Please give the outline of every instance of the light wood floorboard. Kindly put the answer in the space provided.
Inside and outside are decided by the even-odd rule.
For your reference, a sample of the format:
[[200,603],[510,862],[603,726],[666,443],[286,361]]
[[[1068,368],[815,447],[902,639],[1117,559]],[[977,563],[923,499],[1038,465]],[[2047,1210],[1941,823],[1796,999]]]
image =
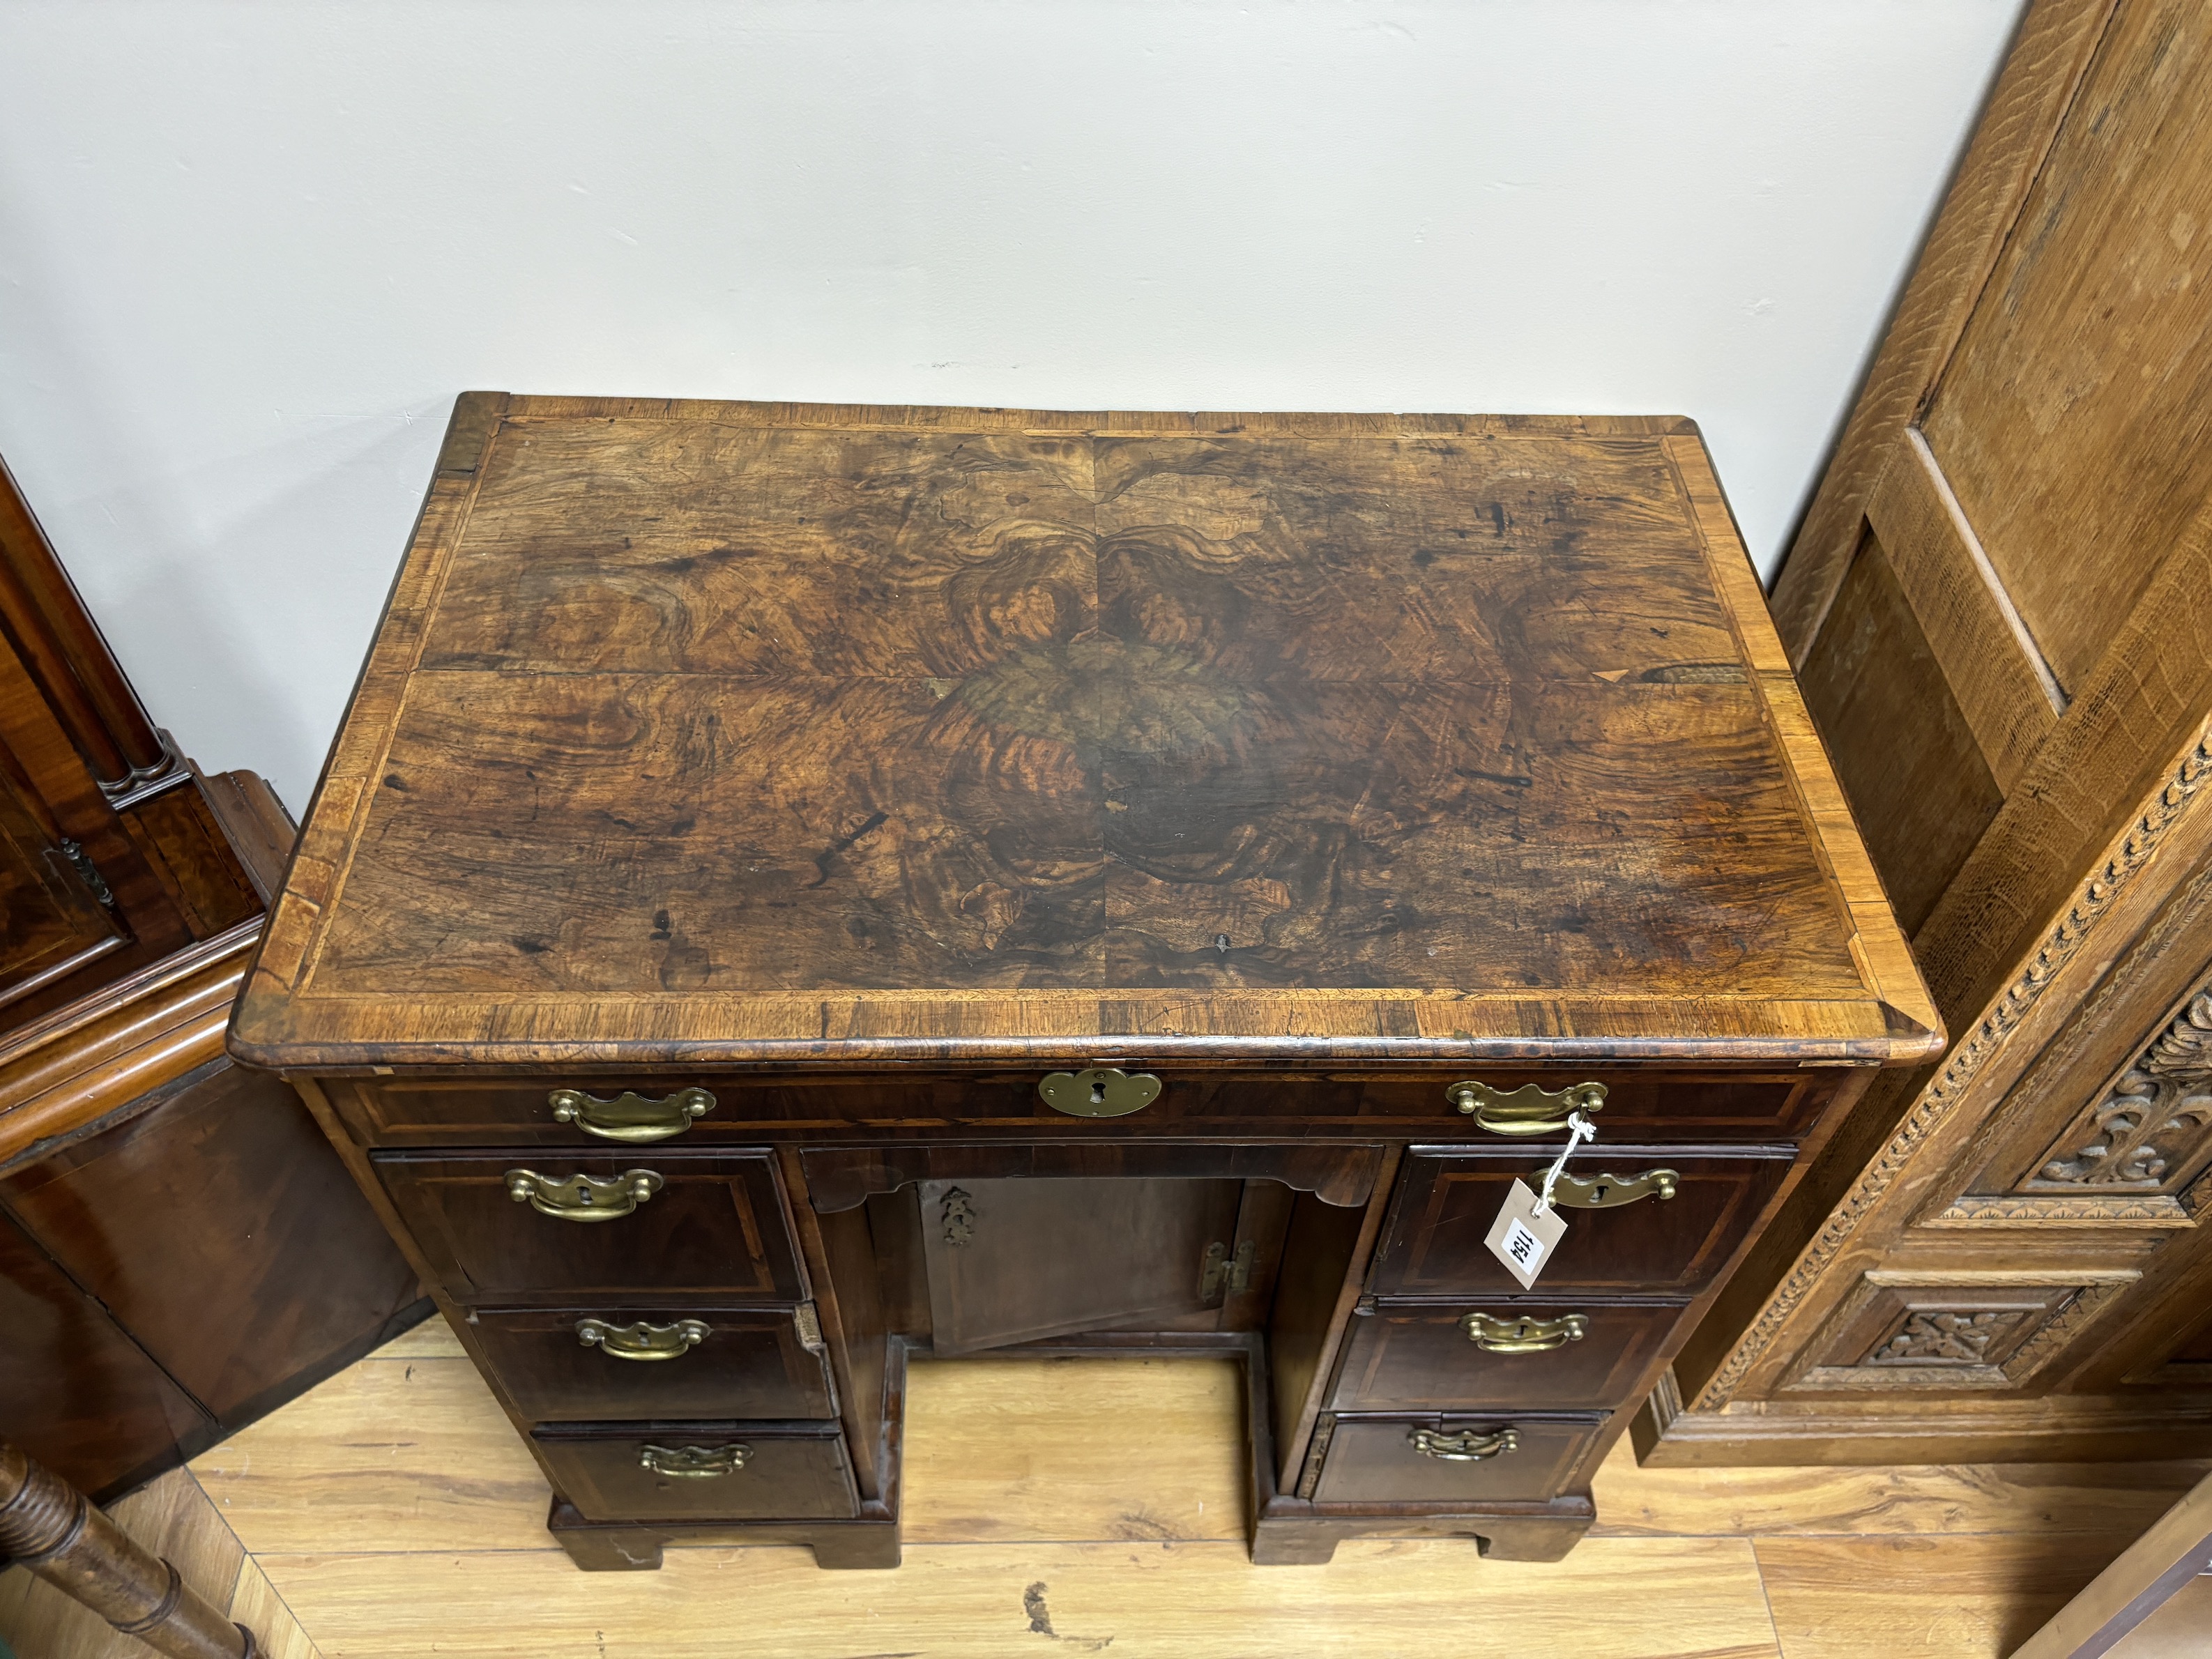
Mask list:
[[[368,1659],[432,1653],[636,1659],[736,1655],[965,1659],[1053,1651],[1205,1659],[1279,1654],[1503,1656],[1557,1652],[1586,1659],[1995,1659],[2033,1630],[2205,1472],[2205,1464],[1644,1471],[1623,1445],[1596,1480],[1600,1527],[1562,1564],[1486,1562],[1465,1541],[1364,1540],[1344,1544],[1329,1567],[1253,1569],[1244,1559],[1240,1468],[1242,1387],[1233,1365],[1204,1359],[917,1361],[910,1375],[905,1565],[896,1572],[821,1572],[804,1548],[672,1548],[660,1573],[583,1575],[548,1540],[539,1474],[448,1331],[435,1323],[410,1333],[117,1508],[125,1524],[196,1578],[221,1579],[234,1615],[254,1626],[276,1659]],[[0,1626],[25,1659],[137,1658],[147,1650],[58,1613],[20,1571],[0,1577]]]
[[1866,1659],[1866,1656],[1943,1655],[1951,1659],[2001,1659],[2032,1635],[2132,1540],[2133,1534],[2103,1536],[2077,1533],[2051,1536],[2014,1534],[1763,1538],[1753,1540],[1786,1659]]
[[[1237,1659],[1260,1653],[1525,1656],[1530,1631],[1563,1605],[1574,1606],[1576,1649],[1586,1656],[1770,1659],[1776,1651],[1749,1546],[1745,1540],[1612,1540],[1580,1553],[1559,1569],[1474,1561],[1466,1546],[1407,1541],[1347,1546],[1330,1567],[1252,1570],[1238,1543],[944,1544],[909,1548],[898,1571],[821,1574],[803,1549],[672,1549],[659,1574],[580,1575],[559,1553],[409,1558],[412,1595],[397,1597],[392,1557],[269,1557],[272,1581],[322,1638],[328,1659],[374,1659],[427,1652],[491,1656],[526,1651],[559,1659],[675,1659],[726,1655],[914,1656],[915,1659],[977,1659],[1058,1650],[1197,1659]],[[1653,1599],[1665,1598],[1665,1624],[1648,1618]]]

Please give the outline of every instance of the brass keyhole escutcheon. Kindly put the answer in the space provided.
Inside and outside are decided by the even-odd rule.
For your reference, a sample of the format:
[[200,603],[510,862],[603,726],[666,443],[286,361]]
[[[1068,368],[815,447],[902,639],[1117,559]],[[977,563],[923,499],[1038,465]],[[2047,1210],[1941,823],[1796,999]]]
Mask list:
[[1555,1182],[1551,1198],[1554,1205],[1581,1209],[1613,1208],[1652,1198],[1663,1201],[1673,1199],[1679,1189],[1680,1176],[1675,1170],[1661,1167],[1628,1176],[1607,1174],[1584,1177],[1561,1175]]
[[517,1203],[526,1202],[539,1213],[569,1221],[595,1224],[627,1216],[663,1188],[665,1181],[658,1172],[640,1169],[627,1170],[620,1176],[603,1178],[580,1173],[563,1177],[550,1177],[523,1167],[506,1170],[504,1177],[509,1196]]
[[1072,1115],[1097,1118],[1117,1117],[1130,1115],[1146,1107],[1162,1093],[1161,1079],[1149,1073],[1127,1073],[1118,1068],[1101,1067],[1074,1073],[1058,1072],[1047,1075],[1038,1085],[1039,1096],[1054,1109]]

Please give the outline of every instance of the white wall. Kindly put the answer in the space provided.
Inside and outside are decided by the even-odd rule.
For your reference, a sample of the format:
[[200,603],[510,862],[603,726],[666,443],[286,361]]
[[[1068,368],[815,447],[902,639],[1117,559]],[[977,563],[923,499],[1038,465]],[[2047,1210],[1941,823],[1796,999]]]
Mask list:
[[0,0],[0,445],[150,708],[205,766],[255,768],[303,807],[425,483],[452,394],[461,389],[1097,407],[1688,413],[1702,422],[1754,551],[1771,570],[2016,16],[2019,0]]

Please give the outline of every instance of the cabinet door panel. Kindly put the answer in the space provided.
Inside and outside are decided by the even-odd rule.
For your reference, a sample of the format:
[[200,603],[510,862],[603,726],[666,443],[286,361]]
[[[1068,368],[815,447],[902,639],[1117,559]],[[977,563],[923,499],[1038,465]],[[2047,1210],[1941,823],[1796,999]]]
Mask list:
[[15,1224],[0,1218],[0,1422],[6,1434],[73,1485],[96,1496],[141,1480],[196,1452],[214,1438],[213,1425],[99,1306],[59,1272]]
[[0,1006],[24,996],[126,943],[125,934],[40,824],[3,769],[0,769]]
[[[1578,1153],[1568,1172],[1586,1179],[1601,1173],[1626,1178],[1654,1169],[1672,1169],[1679,1177],[1675,1194],[1596,1210],[1564,1209],[1568,1227],[1538,1280],[1537,1293],[1553,1296],[1570,1288],[1619,1294],[1690,1295],[1711,1281],[1753,1223],[1790,1168],[1790,1154],[1782,1151],[1685,1153],[1668,1148],[1602,1146]],[[1416,1149],[1406,1159],[1382,1249],[1378,1254],[1370,1287],[1379,1295],[1438,1296],[1474,1291],[1512,1295],[1522,1289],[1484,1243],[1514,1180],[1525,1178],[1535,1188],[1557,1149],[1534,1146],[1482,1152]]]
[[[379,1155],[374,1163],[386,1189],[451,1293],[463,1302],[509,1301],[560,1305],[690,1292],[742,1300],[798,1301],[805,1296],[768,1153],[684,1154],[647,1146],[628,1156],[553,1154],[537,1149],[434,1156]],[[661,1182],[659,1191],[630,1212],[587,1222],[562,1218],[510,1197],[508,1173],[522,1169],[558,1182],[578,1176],[619,1182],[629,1170],[647,1170]]]
[[420,1295],[414,1274],[295,1093],[280,1077],[216,1060],[168,1086],[149,1109],[0,1180],[0,1196],[58,1261],[104,1302],[160,1362],[227,1425],[236,1425],[266,1408],[265,1398],[362,1350]]
[[1205,1293],[1201,1282],[1208,1244],[1233,1242],[1243,1184],[1237,1181],[1113,1177],[929,1182],[920,1185],[922,1240],[936,1352],[950,1355],[1068,1333],[1134,1325],[1203,1312],[1220,1301],[1220,1286]]

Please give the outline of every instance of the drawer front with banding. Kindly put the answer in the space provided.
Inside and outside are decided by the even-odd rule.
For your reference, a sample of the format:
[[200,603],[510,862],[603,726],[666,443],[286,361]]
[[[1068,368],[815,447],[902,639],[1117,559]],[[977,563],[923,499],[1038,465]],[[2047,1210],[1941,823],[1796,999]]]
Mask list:
[[1342,1413],[1438,1408],[1608,1411],[1635,1403],[1630,1397],[1683,1316],[1682,1305],[1627,1305],[1569,1299],[1450,1304],[1381,1303],[1352,1320],[1345,1359],[1334,1392],[1333,1407]]
[[[1602,1143],[1572,1158],[1557,1197],[1568,1229],[1542,1267],[1537,1293],[1551,1297],[1570,1290],[1622,1295],[1692,1296],[1716,1277],[1790,1172],[1793,1153],[1787,1148],[1686,1152],[1653,1146],[1607,1146]],[[1377,1296],[1443,1297],[1468,1293],[1516,1294],[1522,1289],[1485,1244],[1514,1181],[1522,1179],[1536,1189],[1559,1148],[1543,1144],[1509,1149],[1413,1148],[1405,1160],[1383,1243],[1377,1254],[1368,1288]]]
[[588,1309],[531,1309],[478,1311],[470,1326],[493,1375],[523,1414],[535,1419],[653,1420],[830,1418],[836,1410],[816,1310],[811,1304],[764,1309],[690,1304],[664,1310],[605,1304]]
[[1604,1419],[1439,1415],[1384,1417],[1341,1416],[1335,1418],[1311,1500],[1319,1504],[1547,1501],[1567,1484],[1602,1427]]
[[356,1139],[367,1146],[506,1144],[584,1147],[719,1145],[788,1134],[831,1139],[950,1130],[1078,1139],[1185,1135],[1376,1135],[1498,1144],[1559,1131],[1568,1111],[1581,1106],[1609,1138],[1628,1141],[1731,1143],[1790,1139],[1810,1124],[1834,1083],[1819,1073],[1668,1074],[1588,1066],[1569,1071],[1192,1071],[1137,1061],[1099,1067],[1071,1058],[1069,1068],[798,1075],[775,1079],[703,1071],[660,1076],[332,1079],[320,1084]]
[[626,1154],[554,1152],[544,1148],[435,1154],[378,1154],[377,1174],[449,1293],[461,1302],[567,1305],[692,1294],[733,1301],[800,1301],[806,1297],[771,1157],[764,1152],[699,1152],[641,1147]]
[[728,1422],[644,1425],[545,1424],[532,1435],[551,1473],[556,1490],[587,1519],[596,1521],[848,1519],[858,1514],[858,1500],[842,1433],[836,1424]]

